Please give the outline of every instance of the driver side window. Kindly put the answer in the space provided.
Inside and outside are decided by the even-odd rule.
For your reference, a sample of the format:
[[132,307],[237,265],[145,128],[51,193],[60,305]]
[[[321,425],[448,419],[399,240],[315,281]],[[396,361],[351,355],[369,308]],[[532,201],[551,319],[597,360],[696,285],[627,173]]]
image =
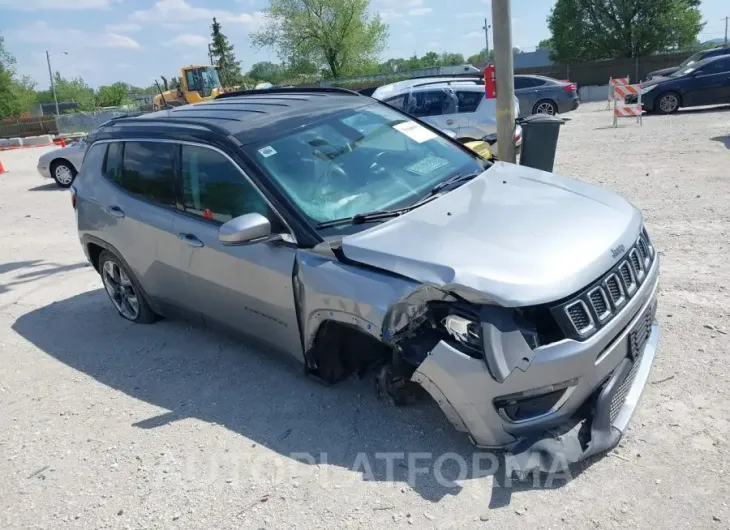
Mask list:
[[199,146],[182,145],[182,165],[181,169],[182,183],[182,209],[188,214],[216,224],[221,224],[241,215],[252,213],[259,213],[271,221],[273,231],[279,231],[282,226],[277,216],[254,185],[243,175],[241,171],[222,154],[211,149]]

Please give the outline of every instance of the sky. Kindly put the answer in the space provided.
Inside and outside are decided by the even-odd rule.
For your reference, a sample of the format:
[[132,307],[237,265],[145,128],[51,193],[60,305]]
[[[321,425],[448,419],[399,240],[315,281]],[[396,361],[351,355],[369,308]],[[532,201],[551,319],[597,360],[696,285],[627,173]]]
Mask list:
[[[0,31],[8,51],[16,57],[18,73],[32,76],[40,90],[49,86],[46,50],[51,51],[51,66],[67,78],[81,76],[92,87],[122,81],[139,86],[148,86],[161,75],[168,77],[179,74],[179,68],[188,64],[208,64],[207,43],[210,38],[210,25],[215,15],[233,45],[245,72],[256,62],[278,59],[272,51],[252,49],[248,34],[260,27],[268,0],[0,0]],[[490,0],[371,0],[371,10],[379,12],[389,26],[389,41],[381,59],[422,55],[429,51],[462,53],[466,57],[484,48],[484,18],[492,19]],[[513,45],[530,52],[540,40],[549,37],[546,18],[554,2],[550,0],[512,0]],[[725,16],[730,16],[730,3],[726,0],[703,0],[701,9],[706,25],[700,37],[702,41],[725,36]]]

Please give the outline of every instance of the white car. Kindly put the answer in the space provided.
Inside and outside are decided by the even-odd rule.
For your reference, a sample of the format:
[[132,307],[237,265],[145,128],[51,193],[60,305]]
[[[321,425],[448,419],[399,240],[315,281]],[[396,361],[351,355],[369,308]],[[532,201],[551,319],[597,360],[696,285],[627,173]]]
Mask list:
[[46,153],[41,156],[38,161],[37,169],[41,176],[54,179],[60,188],[66,188],[70,187],[81,168],[81,165],[87,145],[85,139],[81,138],[80,140],[61,148]]
[[[487,99],[483,82],[477,78],[442,77],[434,78],[411,79],[379,87],[372,93],[373,97],[412,115],[444,131],[453,131],[458,139],[464,142],[476,140],[484,140],[492,144],[496,141],[496,99]],[[514,142],[519,149],[522,142],[522,133],[520,125],[515,125]],[[516,96],[514,102],[515,118],[519,117],[519,102]]]

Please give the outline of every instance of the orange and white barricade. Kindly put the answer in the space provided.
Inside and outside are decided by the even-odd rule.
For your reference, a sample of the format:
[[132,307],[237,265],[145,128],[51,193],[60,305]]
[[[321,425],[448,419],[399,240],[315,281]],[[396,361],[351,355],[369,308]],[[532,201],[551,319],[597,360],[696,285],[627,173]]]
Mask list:
[[[643,126],[643,121],[642,117],[643,111],[641,96],[641,85],[624,85],[616,87],[614,98],[613,117],[613,126],[617,127],[619,118],[636,118],[639,124]],[[630,96],[636,96],[635,102],[631,103],[626,103],[626,98]]]
[[[630,85],[630,79],[628,75],[624,78],[609,78],[608,92],[607,101],[607,105],[606,110],[611,109],[612,102],[614,102],[617,97],[622,97],[617,94],[617,88],[618,88]],[[623,102],[623,98],[621,99]]]

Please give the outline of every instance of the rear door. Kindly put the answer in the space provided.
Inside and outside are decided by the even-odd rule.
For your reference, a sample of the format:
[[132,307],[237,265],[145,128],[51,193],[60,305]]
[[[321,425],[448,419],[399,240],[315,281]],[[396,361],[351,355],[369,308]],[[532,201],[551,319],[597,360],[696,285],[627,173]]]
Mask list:
[[201,145],[183,144],[181,152],[180,208],[174,222],[174,230],[178,237],[180,266],[185,275],[185,302],[188,308],[199,311],[206,323],[224,327],[253,336],[287,352],[301,352],[301,344],[294,300],[292,278],[297,246],[281,242],[266,242],[238,245],[223,245],[218,238],[219,227],[227,221],[248,213],[260,213],[269,219],[274,233],[287,231],[282,222],[244,172],[229,158],[220,151]]
[[131,269],[154,306],[161,307],[178,306],[181,275],[178,268],[178,240],[172,229],[175,207],[175,164],[177,148],[175,144],[152,141],[110,142],[103,164],[103,179],[97,179],[98,188],[95,192],[100,212],[99,222],[104,226],[98,236],[116,248]]
[[536,95],[536,90],[530,77],[514,76],[514,82],[515,96],[517,97],[520,105],[520,115],[523,116],[531,115],[534,105],[537,100]]

